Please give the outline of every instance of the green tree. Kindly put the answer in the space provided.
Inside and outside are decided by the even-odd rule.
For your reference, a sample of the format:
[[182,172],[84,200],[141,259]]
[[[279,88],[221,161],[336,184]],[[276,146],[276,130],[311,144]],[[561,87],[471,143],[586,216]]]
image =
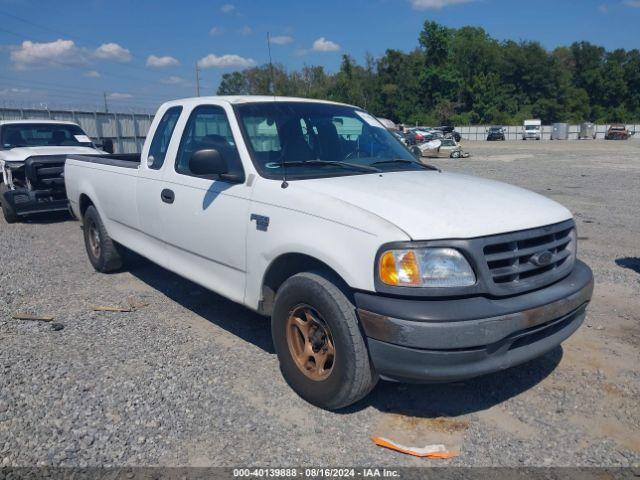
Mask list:
[[218,94],[277,94],[330,99],[360,106],[377,115],[387,117],[397,122],[428,124],[450,123],[517,124],[526,118],[539,117],[546,123],[559,121],[578,122],[589,120],[605,122],[618,121],[640,121],[640,49],[609,51],[585,41],[547,51],[538,41],[497,41],[480,27],[450,28],[427,19],[419,35],[417,48],[408,52],[390,49],[377,59],[368,54],[362,65],[349,55],[344,55],[337,73],[327,73],[321,66],[305,66],[300,71],[289,72],[281,65],[265,65],[223,75]]

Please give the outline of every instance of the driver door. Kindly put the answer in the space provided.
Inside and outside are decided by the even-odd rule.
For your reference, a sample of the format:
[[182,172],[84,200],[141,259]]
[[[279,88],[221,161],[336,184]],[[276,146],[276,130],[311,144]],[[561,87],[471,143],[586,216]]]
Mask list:
[[250,189],[243,183],[233,183],[220,179],[207,178],[192,173],[189,168],[189,161],[193,153],[202,149],[216,149],[228,164],[231,171],[242,171],[242,166],[226,110],[220,105],[199,105],[192,110],[184,128],[174,163],[165,169],[163,202],[161,208],[161,215],[165,225],[164,237],[169,253],[169,268],[186,277],[235,301],[241,302],[244,298],[246,259],[245,243],[249,214]]

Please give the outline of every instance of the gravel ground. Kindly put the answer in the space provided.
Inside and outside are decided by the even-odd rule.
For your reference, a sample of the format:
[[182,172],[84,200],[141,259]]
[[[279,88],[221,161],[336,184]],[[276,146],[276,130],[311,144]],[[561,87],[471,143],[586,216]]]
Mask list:
[[[0,224],[0,465],[19,466],[165,465],[222,466],[376,465],[383,466],[461,465],[474,466],[552,466],[640,465],[640,352],[640,217],[640,142],[546,142],[468,143],[471,159],[436,161],[444,169],[476,174],[520,185],[562,202],[574,211],[579,227],[581,258],[591,265],[596,275],[596,293],[584,325],[563,347],[520,367],[467,382],[430,386],[403,385],[381,382],[368,398],[343,413],[328,413],[304,403],[287,386],[279,374],[267,320],[146,261],[137,261],[125,272],[109,275],[95,273],[87,260],[78,223],[64,216],[39,216],[24,224]],[[374,433],[408,435],[418,440],[445,441],[459,445],[460,457],[442,462],[413,458],[374,446],[368,438]],[[11,319],[16,312],[53,316],[65,329],[55,331],[49,323]],[[93,306],[127,306],[132,302],[137,308],[130,313],[94,312]]]

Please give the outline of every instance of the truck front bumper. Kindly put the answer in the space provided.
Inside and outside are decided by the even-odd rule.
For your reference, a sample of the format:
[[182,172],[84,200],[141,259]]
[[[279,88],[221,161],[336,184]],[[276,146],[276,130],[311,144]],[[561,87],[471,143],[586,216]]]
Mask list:
[[1,201],[6,203],[17,215],[25,215],[44,212],[67,211],[69,208],[69,203],[64,192],[53,192],[50,190],[37,190],[18,189],[5,191]]
[[553,349],[575,332],[584,319],[586,307],[593,293],[593,275],[587,264],[577,261],[571,275],[547,287],[517,296],[501,298],[476,297],[449,299],[428,299],[422,300],[395,298],[357,292],[355,298],[358,314],[367,338],[371,358],[375,368],[382,378],[406,382],[438,382],[457,381],[498,371],[517,365],[537,357]]

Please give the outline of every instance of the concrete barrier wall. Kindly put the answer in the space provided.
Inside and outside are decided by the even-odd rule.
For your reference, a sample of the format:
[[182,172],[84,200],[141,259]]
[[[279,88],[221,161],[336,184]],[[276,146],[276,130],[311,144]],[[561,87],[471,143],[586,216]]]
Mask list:
[[146,136],[150,127],[154,115],[135,113],[113,113],[78,111],[23,109],[0,108],[0,120],[45,119],[68,121],[78,123],[91,138],[98,143],[105,139],[113,140],[115,153],[136,153],[141,151]]

